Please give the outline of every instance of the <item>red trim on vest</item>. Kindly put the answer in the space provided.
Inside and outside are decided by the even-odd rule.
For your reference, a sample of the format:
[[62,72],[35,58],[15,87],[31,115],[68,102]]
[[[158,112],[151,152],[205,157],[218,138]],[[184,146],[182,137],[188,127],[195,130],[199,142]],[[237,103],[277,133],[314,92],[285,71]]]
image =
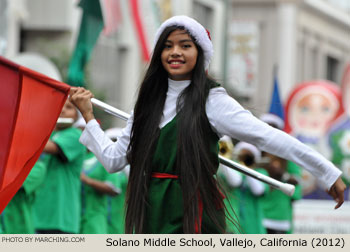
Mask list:
[[151,177],[156,178],[164,178],[177,179],[180,177],[177,175],[170,174],[166,173],[152,172]]
[[[197,234],[201,233],[201,228],[203,213],[203,202],[201,199],[199,191],[198,193],[198,207],[199,223],[198,223],[196,218],[195,223],[195,233]],[[167,179],[165,178],[173,179],[177,179],[180,177],[177,175],[167,173],[153,172],[152,172],[151,176],[152,178],[156,178]],[[219,190],[220,193],[223,200],[225,197],[223,193]],[[224,206],[220,205],[216,207],[219,209],[223,207]]]

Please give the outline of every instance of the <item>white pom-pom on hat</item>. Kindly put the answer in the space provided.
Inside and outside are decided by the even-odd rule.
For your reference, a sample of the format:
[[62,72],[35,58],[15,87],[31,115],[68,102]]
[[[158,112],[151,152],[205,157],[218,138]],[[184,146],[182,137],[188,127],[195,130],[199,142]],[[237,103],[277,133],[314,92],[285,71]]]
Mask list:
[[255,146],[246,142],[240,142],[235,145],[234,150],[235,154],[239,154],[242,149],[247,150],[251,152],[253,154],[255,162],[256,163],[260,162],[261,158],[261,151]]
[[211,59],[213,55],[213,45],[211,41],[210,36],[207,30],[198,22],[192,18],[187,16],[181,15],[179,16],[174,16],[164,21],[158,29],[155,36],[155,45],[159,38],[162,33],[167,27],[174,26],[180,26],[185,28],[195,40],[196,44],[198,44],[202,48],[204,55],[204,65],[205,69],[208,69]]

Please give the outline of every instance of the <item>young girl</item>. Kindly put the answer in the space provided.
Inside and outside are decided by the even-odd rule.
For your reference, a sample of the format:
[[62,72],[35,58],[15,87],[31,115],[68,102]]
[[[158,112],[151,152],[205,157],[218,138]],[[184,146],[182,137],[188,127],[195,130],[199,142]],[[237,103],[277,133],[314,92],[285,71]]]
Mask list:
[[193,19],[185,16],[175,16],[163,22],[156,35],[156,43],[150,65],[142,82],[135,108],[119,140],[115,144],[105,135],[94,118],[92,106],[90,100],[93,96],[90,91],[80,88],[72,88],[70,100],[78,107],[88,125],[79,140],[93,152],[108,171],[113,172],[120,170],[129,163],[131,168],[126,201],[126,233],[220,233],[225,231],[225,212],[215,176],[219,162],[217,144],[219,136],[226,135],[255,144],[258,148],[291,160],[312,172],[329,190],[338,203],[337,208],[343,203],[343,193],[345,186],[339,178],[341,172],[322,156],[288,135],[267,125],[256,118],[248,111],[244,109],[220,87],[205,74],[213,53],[213,45],[205,28]]

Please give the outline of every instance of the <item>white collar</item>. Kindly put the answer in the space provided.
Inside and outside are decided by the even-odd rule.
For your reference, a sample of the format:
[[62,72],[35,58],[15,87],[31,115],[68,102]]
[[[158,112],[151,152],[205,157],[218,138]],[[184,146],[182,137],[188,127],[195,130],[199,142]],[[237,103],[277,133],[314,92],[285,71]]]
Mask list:
[[168,92],[171,93],[176,93],[178,94],[182,92],[191,82],[191,80],[176,81],[169,78],[168,79]]

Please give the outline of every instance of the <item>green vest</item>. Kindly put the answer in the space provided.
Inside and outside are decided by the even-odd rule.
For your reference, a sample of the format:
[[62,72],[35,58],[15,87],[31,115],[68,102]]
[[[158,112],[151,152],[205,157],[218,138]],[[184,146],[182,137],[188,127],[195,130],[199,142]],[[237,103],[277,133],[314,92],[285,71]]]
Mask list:
[[[182,189],[178,179],[174,178],[158,178],[152,177],[150,183],[148,194],[148,204],[146,210],[146,216],[143,229],[143,233],[183,233],[183,208]],[[152,172],[173,174],[175,175],[175,168],[177,144],[177,115],[176,117],[161,129],[154,156],[152,163]],[[219,162],[218,157],[218,136],[211,130],[208,134],[210,145],[210,154],[214,164],[218,167]],[[208,217],[204,207],[202,216],[201,231],[203,233],[218,233],[220,232]],[[223,209],[218,209],[218,218],[222,224],[225,222],[225,215]]]

